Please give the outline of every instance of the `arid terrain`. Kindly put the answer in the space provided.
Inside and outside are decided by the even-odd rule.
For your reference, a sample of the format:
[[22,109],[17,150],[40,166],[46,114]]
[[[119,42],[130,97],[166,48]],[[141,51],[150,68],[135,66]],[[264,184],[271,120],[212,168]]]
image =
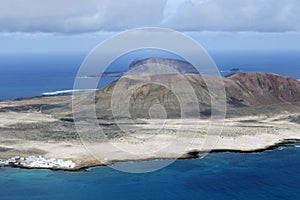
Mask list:
[[[117,81],[95,92],[81,92],[74,94],[76,98],[94,98],[98,124],[103,130],[105,136],[86,131],[89,141],[78,134],[73,117],[73,109],[78,105],[72,105],[72,95],[61,95],[34,97],[0,102],[0,159],[6,159],[16,156],[32,156],[41,155],[48,159],[53,158],[71,160],[76,163],[76,168],[87,166],[106,164],[116,161],[139,160],[162,158],[195,157],[199,153],[210,151],[238,151],[247,152],[260,151],[278,146],[292,143],[300,139],[300,81],[291,78],[269,73],[236,73],[222,79],[224,83],[226,94],[226,103],[227,114],[224,123],[214,124],[217,130],[222,130],[222,132],[212,132],[216,129],[211,128],[211,96],[202,75],[189,73],[182,74],[194,88],[200,110],[198,118],[192,117],[181,122],[180,105],[174,94],[169,89],[152,84],[147,84],[134,90],[128,103],[134,124],[124,124],[129,132],[124,132],[114,120],[111,108],[111,97]],[[148,110],[152,105],[158,103],[166,109],[166,119],[150,119]],[[126,84],[122,85],[124,91],[129,89],[140,77],[133,78],[128,76],[124,78]],[[154,75],[158,79],[163,78],[170,81],[177,81],[175,75]],[[86,112],[85,106],[81,106],[79,111]],[[206,80],[213,81],[215,77],[206,77]],[[89,117],[80,120],[89,122]]]

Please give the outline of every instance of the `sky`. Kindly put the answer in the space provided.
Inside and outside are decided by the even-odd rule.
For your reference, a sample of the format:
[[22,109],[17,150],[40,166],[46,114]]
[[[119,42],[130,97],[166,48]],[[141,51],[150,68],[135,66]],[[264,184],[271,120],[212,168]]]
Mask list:
[[88,0],[84,1],[74,0],[2,0],[0,6],[0,53],[45,52],[55,52],[89,51],[98,44],[114,34],[134,28],[149,27],[159,27],[173,29],[188,35],[197,41],[207,49],[218,50],[238,49],[253,50],[257,49],[268,50],[300,50],[300,0],[294,0]]

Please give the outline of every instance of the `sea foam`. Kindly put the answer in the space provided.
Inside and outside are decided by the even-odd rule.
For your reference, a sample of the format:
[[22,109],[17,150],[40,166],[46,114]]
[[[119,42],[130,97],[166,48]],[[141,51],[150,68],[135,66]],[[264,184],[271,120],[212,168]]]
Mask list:
[[94,91],[97,89],[84,89],[78,90],[78,89],[76,90],[63,90],[51,92],[45,92],[41,94],[44,96],[49,96],[63,94],[70,94],[76,92],[92,91]]

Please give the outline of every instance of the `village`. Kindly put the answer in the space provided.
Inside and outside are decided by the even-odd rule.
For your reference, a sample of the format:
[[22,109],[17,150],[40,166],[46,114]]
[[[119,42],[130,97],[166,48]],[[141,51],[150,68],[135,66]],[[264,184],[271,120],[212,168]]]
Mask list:
[[40,155],[38,156],[34,156],[24,157],[16,156],[12,157],[9,159],[0,159],[0,166],[11,166],[29,168],[36,168],[55,169],[73,169],[77,166],[76,165],[73,161],[69,160],[56,159],[54,158],[47,159]]

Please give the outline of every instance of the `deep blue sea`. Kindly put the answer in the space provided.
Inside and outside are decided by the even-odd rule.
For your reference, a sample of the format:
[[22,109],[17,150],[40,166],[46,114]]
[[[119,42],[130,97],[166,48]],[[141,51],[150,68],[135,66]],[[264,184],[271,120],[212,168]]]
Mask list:
[[[205,159],[185,160],[180,160],[165,168],[159,171],[143,174],[131,174],[117,171],[107,167],[101,167],[93,168],[88,172],[72,172],[41,170],[29,170],[10,168],[4,168],[0,169],[0,190],[1,200],[52,199],[61,200],[70,199],[74,200],[91,199],[126,199],[130,200],[135,199],[170,199],[174,200],[181,199],[188,199],[205,200],[209,199],[220,200],[266,200],[296,200],[300,198],[300,191],[299,187],[300,181],[300,145],[296,147],[291,147],[260,153],[217,153],[209,154]],[[158,161],[148,161],[151,162],[160,162]]]
[[[41,170],[29,170],[10,168],[0,168],[0,200],[9,199],[13,200],[22,199],[74,199],[167,199],[215,199],[226,200],[281,199],[300,199],[300,150],[299,145],[295,147],[289,147],[278,150],[247,154],[239,153],[219,153],[209,154],[205,159],[187,160],[180,160],[159,171],[143,174],[130,174],[116,171],[108,167],[101,167],[93,168],[88,172],[72,172]],[[41,95],[46,92],[52,92],[72,89],[77,70],[87,54],[83,53],[61,53],[33,54],[0,55],[0,100],[11,99]],[[238,68],[242,71],[268,71],[300,79],[300,52],[273,52],[241,51],[237,52],[230,51],[226,52],[211,52],[212,57],[221,71],[227,71],[233,68]],[[136,55],[130,55],[115,62],[112,68],[116,71],[124,70]],[[146,54],[137,55],[141,58],[149,56],[175,57],[166,53],[149,52]],[[99,88],[115,79],[109,78],[99,83]]]

